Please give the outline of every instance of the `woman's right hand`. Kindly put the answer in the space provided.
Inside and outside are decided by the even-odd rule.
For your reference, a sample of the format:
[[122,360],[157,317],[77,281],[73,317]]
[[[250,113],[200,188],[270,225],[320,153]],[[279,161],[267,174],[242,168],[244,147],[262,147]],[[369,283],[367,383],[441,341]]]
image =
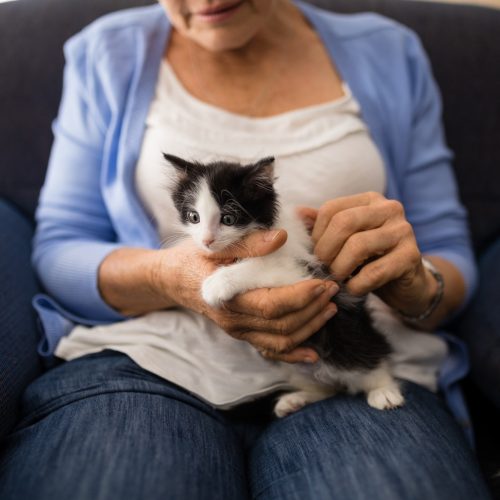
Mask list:
[[272,252],[284,244],[286,237],[285,231],[278,231],[273,239],[265,239],[266,232],[259,231],[248,236],[244,244],[219,254],[206,254],[190,241],[165,251],[154,273],[154,288],[157,292],[170,298],[174,303],[205,315],[234,338],[249,342],[267,359],[289,362],[316,362],[319,356],[313,349],[305,347],[297,347],[323,326],[336,313],[336,305],[330,302],[331,297],[339,290],[336,284],[316,279],[306,280],[289,286],[257,289],[239,295],[224,304],[222,309],[211,308],[202,298],[200,292],[203,281],[221,265],[228,264],[238,258],[261,256]]

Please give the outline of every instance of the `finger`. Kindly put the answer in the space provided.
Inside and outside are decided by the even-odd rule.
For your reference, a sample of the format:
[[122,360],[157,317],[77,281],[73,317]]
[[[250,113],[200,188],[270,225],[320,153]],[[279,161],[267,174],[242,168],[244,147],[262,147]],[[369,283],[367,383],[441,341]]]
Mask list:
[[289,335],[277,335],[272,333],[256,332],[247,332],[241,335],[240,338],[249,342],[260,351],[264,349],[267,356],[278,355],[288,353],[301,344],[317,331],[330,319],[337,313],[337,307],[334,303],[330,303],[323,311],[301,328]]
[[340,251],[330,265],[330,270],[337,280],[342,281],[352,275],[354,271],[364,264],[371,258],[381,256],[394,248],[401,241],[401,234],[390,226],[384,226],[376,229],[358,232],[349,237]]
[[261,355],[267,359],[276,361],[280,361],[290,363],[301,363],[299,362],[310,364],[316,363],[319,359],[319,355],[315,350],[311,348],[301,347],[297,347],[288,353],[280,354],[274,354],[265,350],[261,351]]
[[308,230],[308,231],[312,232],[315,223],[318,215],[318,210],[310,207],[300,206],[296,208],[296,213],[298,217],[302,220]]
[[332,297],[338,292],[339,288],[336,283],[330,282],[323,293],[314,300],[313,300],[304,308],[281,317],[282,318],[268,320],[260,317],[248,315],[239,315],[238,320],[238,326],[244,331],[258,331],[275,334],[284,335],[288,335],[304,326],[308,323],[324,310],[330,302]]
[[287,239],[287,232],[281,229],[270,231],[254,231],[243,239],[219,252],[210,253],[208,257],[215,260],[236,259],[241,259],[262,256],[272,253],[284,245]]
[[315,279],[311,280],[306,280],[287,286],[254,290],[238,295],[231,300],[225,303],[225,308],[230,311],[266,319],[276,319],[295,311],[301,310],[313,301],[317,299],[326,289],[327,285],[323,280]]
[[385,223],[391,219],[392,211],[389,204],[381,204],[377,206],[364,206],[346,209],[332,216],[327,227],[316,242],[314,250],[317,257],[323,262],[329,264],[335,259],[349,238],[356,233],[381,227]]
[[378,193],[363,193],[344,197],[341,197],[331,200],[320,207],[312,235],[313,241],[318,241],[320,237],[324,232],[328,226],[332,217],[341,211],[356,207],[365,206],[369,205],[373,201],[375,197],[380,196]]
[[409,248],[400,247],[369,263],[362,267],[359,273],[347,282],[347,288],[350,293],[357,296],[361,296],[378,289],[390,282],[399,278],[406,274],[410,269],[415,267],[415,263],[418,259],[419,253],[417,248]]

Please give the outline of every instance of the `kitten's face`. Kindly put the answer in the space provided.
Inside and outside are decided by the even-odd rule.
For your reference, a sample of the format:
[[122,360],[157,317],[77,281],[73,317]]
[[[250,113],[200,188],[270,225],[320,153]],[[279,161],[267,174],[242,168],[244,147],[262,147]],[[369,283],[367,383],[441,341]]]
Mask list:
[[185,231],[202,249],[212,252],[219,251],[239,241],[252,230],[271,227],[275,220],[278,208],[277,197],[273,187],[273,158],[267,158],[253,165],[243,165],[225,162],[216,162],[208,164],[192,163],[171,155],[163,155],[176,169],[179,174],[172,191],[172,197]]

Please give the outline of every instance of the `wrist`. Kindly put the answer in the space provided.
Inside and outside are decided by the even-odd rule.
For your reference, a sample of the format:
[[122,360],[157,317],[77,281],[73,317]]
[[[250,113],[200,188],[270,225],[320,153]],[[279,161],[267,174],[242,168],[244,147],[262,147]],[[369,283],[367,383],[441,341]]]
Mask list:
[[422,263],[424,274],[424,285],[422,294],[418,295],[420,300],[414,302],[414,307],[410,308],[398,308],[397,312],[405,322],[413,324],[419,324],[430,318],[439,306],[444,296],[444,279],[442,275],[431,262],[423,258]]
[[152,276],[161,258],[158,250],[135,248],[121,248],[109,254],[100,265],[98,275],[98,283],[100,294],[105,302],[123,315],[134,316],[161,309],[171,306],[170,300],[154,282]]
[[181,306],[203,314],[205,303],[201,298],[200,291],[200,278],[205,276],[203,271],[206,264],[198,259],[195,253],[189,248],[180,246],[159,250],[149,270],[149,279],[151,294],[163,302],[163,309]]
[[154,255],[146,264],[145,274],[147,277],[147,284],[150,296],[158,303],[162,305],[162,309],[178,306],[179,304],[177,280],[178,271],[177,260],[172,254],[173,250],[170,249],[154,250]]

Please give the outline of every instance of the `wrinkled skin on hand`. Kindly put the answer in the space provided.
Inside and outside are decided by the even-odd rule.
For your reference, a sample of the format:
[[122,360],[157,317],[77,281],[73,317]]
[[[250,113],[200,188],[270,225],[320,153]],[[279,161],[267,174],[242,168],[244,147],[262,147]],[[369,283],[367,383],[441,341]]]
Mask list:
[[200,291],[204,279],[214,272],[218,266],[229,264],[238,258],[265,255],[274,251],[284,244],[287,236],[285,231],[281,230],[272,233],[266,242],[265,236],[269,232],[259,231],[251,234],[245,240],[245,245],[227,249],[220,253],[207,254],[189,240],[170,250],[169,256],[157,270],[157,283],[168,283],[161,278],[170,274],[174,279],[169,281],[167,293],[180,305],[205,315],[234,338],[249,342],[264,356],[269,359],[290,362],[314,362],[318,360],[318,354],[312,349],[298,346],[322,327],[324,323],[336,313],[336,306],[329,300],[338,290],[336,283],[325,283],[320,280],[306,280],[290,286],[252,290],[237,296],[224,304],[222,309],[212,308],[203,301]]
[[401,203],[395,200],[390,200],[378,193],[368,192],[328,201],[317,210],[307,207],[299,207],[298,213],[310,228],[315,247],[314,251],[320,260],[326,264],[337,281],[347,281],[347,290],[354,295],[361,296],[374,291],[387,303],[393,307],[411,314],[425,310],[430,301],[436,285],[422,264],[421,256],[411,224],[406,219],[404,209]]

